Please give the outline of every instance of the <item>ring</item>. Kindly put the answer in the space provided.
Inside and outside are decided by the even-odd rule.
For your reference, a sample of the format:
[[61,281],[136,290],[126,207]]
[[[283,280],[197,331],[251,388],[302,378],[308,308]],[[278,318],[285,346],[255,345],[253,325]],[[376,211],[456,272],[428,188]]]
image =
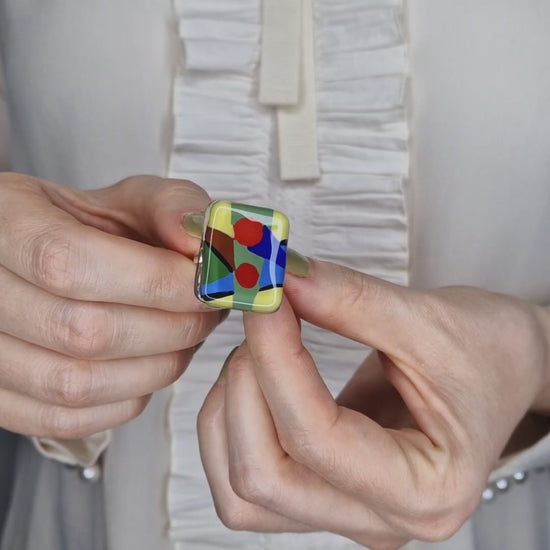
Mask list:
[[195,288],[196,297],[209,306],[215,308],[228,308],[248,311],[269,313],[277,310],[281,303],[286,261],[289,226],[288,220],[284,214],[276,210],[226,201],[215,201],[210,204],[205,213],[201,247],[198,255]]

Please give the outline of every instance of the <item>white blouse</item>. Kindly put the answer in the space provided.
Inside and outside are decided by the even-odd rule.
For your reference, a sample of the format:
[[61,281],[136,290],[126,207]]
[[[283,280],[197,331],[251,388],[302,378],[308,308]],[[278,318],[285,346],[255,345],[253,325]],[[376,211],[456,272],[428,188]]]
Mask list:
[[[259,63],[262,53],[261,0],[176,0],[173,12],[170,0],[103,0],[70,2],[51,0],[46,9],[38,1],[0,0],[0,35],[12,120],[11,144],[14,169],[85,189],[107,185],[132,173],[156,173],[195,180],[215,197],[275,206],[290,215],[292,247],[314,257],[339,262],[398,283],[429,287],[451,284],[471,284],[550,304],[550,155],[550,73],[548,65],[550,5],[544,0],[484,0],[409,0],[405,15],[399,0],[316,0],[314,4],[316,150],[321,176],[311,181],[282,181],[278,150],[290,139],[281,122],[285,107],[262,105],[258,99]],[[111,549],[353,548],[353,543],[327,534],[274,536],[228,532],[215,517],[198,454],[195,432],[195,416],[229,349],[241,341],[240,316],[234,314],[206,343],[176,388],[159,393],[141,418],[115,431],[105,459],[105,490]],[[365,349],[308,326],[303,335],[330,387],[336,392],[365,354]],[[510,464],[506,473],[550,461],[545,443]],[[454,541],[461,550],[471,544],[468,523]]]

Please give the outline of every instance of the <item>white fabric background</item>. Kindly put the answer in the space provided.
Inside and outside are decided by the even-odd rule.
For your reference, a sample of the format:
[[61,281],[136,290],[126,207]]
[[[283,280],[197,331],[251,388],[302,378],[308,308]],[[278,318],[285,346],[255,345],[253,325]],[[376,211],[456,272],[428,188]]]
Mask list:
[[413,132],[411,181],[412,201],[412,284],[429,287],[450,284],[471,284],[513,294],[545,304],[550,303],[550,105],[550,57],[546,53],[550,47],[550,4],[544,0],[482,0],[449,1],[445,0],[408,0],[411,47],[412,102],[410,112]]

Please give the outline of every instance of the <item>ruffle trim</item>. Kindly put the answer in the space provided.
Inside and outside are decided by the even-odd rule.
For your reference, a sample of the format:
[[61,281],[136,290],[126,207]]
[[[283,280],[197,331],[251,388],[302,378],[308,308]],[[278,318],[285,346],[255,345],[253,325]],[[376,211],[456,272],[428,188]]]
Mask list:
[[[212,197],[280,208],[291,220],[290,246],[313,257],[343,264],[403,285],[408,282],[408,226],[405,208],[404,179],[408,171],[407,130],[404,109],[406,51],[399,22],[403,11],[399,0],[317,0],[315,6],[317,65],[318,138],[322,177],[317,183],[281,182],[278,176],[276,142],[274,138],[274,110],[259,105],[257,82],[261,37],[261,0],[175,0],[179,31],[186,55],[185,68],[174,84],[175,137],[169,176],[191,179],[206,188]],[[354,543],[329,535],[264,535],[228,532],[216,517],[196,444],[196,415],[229,350],[243,340],[241,316],[233,313],[200,351],[184,377],[176,385],[170,416],[172,436],[172,470],[169,481],[170,534],[178,549],[273,549],[278,548],[329,549],[355,548]],[[331,390],[337,392],[365,356],[365,348],[306,324],[303,329],[304,338]]]

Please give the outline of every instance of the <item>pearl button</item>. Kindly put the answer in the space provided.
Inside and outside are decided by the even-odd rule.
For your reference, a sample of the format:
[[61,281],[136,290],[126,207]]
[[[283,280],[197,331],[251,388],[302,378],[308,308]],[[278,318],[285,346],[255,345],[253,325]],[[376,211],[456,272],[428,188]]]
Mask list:
[[523,483],[527,478],[527,472],[521,471],[520,471],[513,474],[513,478],[516,483]]
[[100,465],[96,464],[91,466],[82,468],[79,469],[79,476],[81,480],[87,482],[94,483],[100,480],[101,476],[101,470]]
[[507,478],[502,478],[497,480],[495,484],[497,488],[500,492],[504,492],[508,490],[509,486],[509,482]]
[[482,499],[487,502],[488,502],[492,501],[495,497],[495,493],[493,489],[489,487],[488,487],[483,491],[482,495]]

